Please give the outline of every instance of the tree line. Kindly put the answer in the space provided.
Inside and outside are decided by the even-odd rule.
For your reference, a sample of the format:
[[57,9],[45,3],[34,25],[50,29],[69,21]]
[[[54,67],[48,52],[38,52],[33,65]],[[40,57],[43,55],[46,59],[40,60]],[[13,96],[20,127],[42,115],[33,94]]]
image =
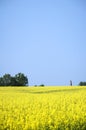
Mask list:
[[[26,77],[23,73],[19,73],[14,76],[9,75],[11,74],[5,74],[1,77],[0,78],[0,86],[28,86],[28,80],[27,75]],[[77,85],[82,86],[86,86],[86,82],[82,82],[82,81]],[[42,85],[39,85],[40,87],[44,87],[44,84],[40,84]],[[72,87],[72,82],[70,79],[70,84]],[[39,86],[37,85],[34,86],[37,87]]]
[[86,82],[82,82],[82,80],[79,84],[79,86],[86,86]]
[[11,74],[6,74],[2,76],[4,77],[0,77],[0,86],[27,86],[28,84],[28,80],[27,75],[26,77],[23,73],[19,73],[14,76],[9,75]]

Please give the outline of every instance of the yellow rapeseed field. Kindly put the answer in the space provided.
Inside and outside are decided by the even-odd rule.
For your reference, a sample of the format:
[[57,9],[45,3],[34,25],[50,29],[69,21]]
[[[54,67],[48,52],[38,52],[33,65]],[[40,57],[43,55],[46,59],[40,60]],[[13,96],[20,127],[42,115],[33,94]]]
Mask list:
[[70,86],[66,87],[0,87],[0,130],[86,130],[86,87],[74,86]]

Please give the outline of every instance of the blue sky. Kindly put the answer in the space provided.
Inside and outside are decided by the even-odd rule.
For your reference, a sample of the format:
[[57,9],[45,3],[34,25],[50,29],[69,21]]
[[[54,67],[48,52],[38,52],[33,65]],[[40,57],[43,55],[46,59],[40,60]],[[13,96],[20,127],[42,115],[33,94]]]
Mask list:
[[11,73],[9,74],[14,75],[20,72],[21,72],[28,76],[29,81],[29,85],[38,85],[42,84],[49,85],[69,85],[69,81],[71,80],[73,81],[73,85],[77,85],[80,81],[86,81],[86,4],[85,0],[0,0],[0,76],[4,75],[6,73]]

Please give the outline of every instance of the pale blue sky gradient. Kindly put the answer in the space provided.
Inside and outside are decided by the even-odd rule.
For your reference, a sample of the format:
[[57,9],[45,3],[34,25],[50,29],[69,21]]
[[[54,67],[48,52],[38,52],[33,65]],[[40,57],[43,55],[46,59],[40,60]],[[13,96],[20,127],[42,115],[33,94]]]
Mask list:
[[0,58],[0,76],[4,75],[6,73],[11,73],[9,74],[14,75],[20,72],[21,72],[28,76],[29,81],[29,85],[38,85],[44,83],[42,84],[49,85],[69,85],[69,81],[71,80],[73,81],[73,85],[77,85],[80,81],[86,81],[86,4],[85,0],[0,0]]

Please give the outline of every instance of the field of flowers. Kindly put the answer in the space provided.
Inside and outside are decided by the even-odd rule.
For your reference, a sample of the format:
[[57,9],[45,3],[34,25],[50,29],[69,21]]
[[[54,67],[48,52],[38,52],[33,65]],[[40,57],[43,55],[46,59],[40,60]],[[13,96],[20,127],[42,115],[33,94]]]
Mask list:
[[84,87],[77,86],[79,87],[74,86],[76,87],[71,86],[73,87],[0,87],[0,130],[86,130],[86,89],[85,85]]

